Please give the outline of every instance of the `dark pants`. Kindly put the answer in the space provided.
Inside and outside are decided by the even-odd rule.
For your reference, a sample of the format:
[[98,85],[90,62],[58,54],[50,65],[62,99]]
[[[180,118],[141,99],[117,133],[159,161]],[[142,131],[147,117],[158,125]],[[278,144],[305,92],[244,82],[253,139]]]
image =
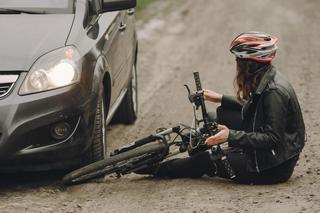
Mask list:
[[[205,175],[222,177],[223,178],[229,178],[220,160],[212,160],[209,152],[200,152],[200,153],[186,158],[178,159],[174,159],[160,164],[156,172],[156,176],[170,178],[196,178]],[[299,156],[293,158],[276,167],[256,173],[250,172],[247,171],[247,160],[245,154],[238,149],[227,149],[225,153],[231,166],[236,174],[235,182],[249,184],[251,183],[256,184],[272,184],[286,182],[291,176]],[[241,129],[241,121],[240,112],[224,110],[220,106],[217,110],[217,119],[218,123],[227,125],[230,129]],[[211,119],[214,119],[212,114],[210,114]]]

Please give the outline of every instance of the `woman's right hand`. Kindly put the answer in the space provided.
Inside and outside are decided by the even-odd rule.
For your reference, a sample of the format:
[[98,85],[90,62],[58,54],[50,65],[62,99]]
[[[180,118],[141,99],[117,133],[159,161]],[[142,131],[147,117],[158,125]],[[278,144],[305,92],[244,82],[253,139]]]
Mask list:
[[220,103],[222,99],[222,97],[223,95],[214,91],[209,90],[207,89],[203,89],[204,94],[204,98],[205,100],[217,103]]

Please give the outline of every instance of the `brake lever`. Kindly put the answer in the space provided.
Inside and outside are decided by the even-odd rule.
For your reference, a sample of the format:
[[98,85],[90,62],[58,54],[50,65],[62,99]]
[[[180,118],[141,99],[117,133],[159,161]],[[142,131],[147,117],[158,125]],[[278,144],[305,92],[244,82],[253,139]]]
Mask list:
[[188,94],[188,98],[191,103],[194,103],[193,94],[192,96],[191,91],[188,85],[184,84],[186,85],[184,85],[187,90]]
[[188,92],[188,98],[191,103],[195,104],[197,111],[199,107],[200,107],[201,103],[200,97],[203,96],[203,91],[198,91],[195,93],[191,93],[189,86],[185,84],[184,86],[185,86]]
[[190,89],[188,85],[184,84],[184,85],[186,88],[188,92],[188,95],[192,94],[191,93]]

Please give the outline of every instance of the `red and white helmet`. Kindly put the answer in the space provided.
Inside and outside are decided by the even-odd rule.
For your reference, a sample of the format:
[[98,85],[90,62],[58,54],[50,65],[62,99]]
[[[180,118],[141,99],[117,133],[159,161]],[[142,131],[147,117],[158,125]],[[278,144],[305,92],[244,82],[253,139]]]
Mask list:
[[239,35],[231,42],[230,49],[231,53],[232,53],[238,58],[244,58],[251,59],[258,62],[266,63],[270,63],[275,56],[276,50],[277,50],[277,46],[276,44],[278,39],[266,33],[261,32],[249,31],[251,32],[246,32]]

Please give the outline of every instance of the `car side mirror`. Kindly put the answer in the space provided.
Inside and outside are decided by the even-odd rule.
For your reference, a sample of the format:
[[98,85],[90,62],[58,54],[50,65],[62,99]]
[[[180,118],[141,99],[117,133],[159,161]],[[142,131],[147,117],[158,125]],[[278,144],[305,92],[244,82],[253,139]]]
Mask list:
[[105,12],[116,11],[128,9],[133,8],[136,6],[136,0],[102,0],[102,7],[100,12],[102,13]]

